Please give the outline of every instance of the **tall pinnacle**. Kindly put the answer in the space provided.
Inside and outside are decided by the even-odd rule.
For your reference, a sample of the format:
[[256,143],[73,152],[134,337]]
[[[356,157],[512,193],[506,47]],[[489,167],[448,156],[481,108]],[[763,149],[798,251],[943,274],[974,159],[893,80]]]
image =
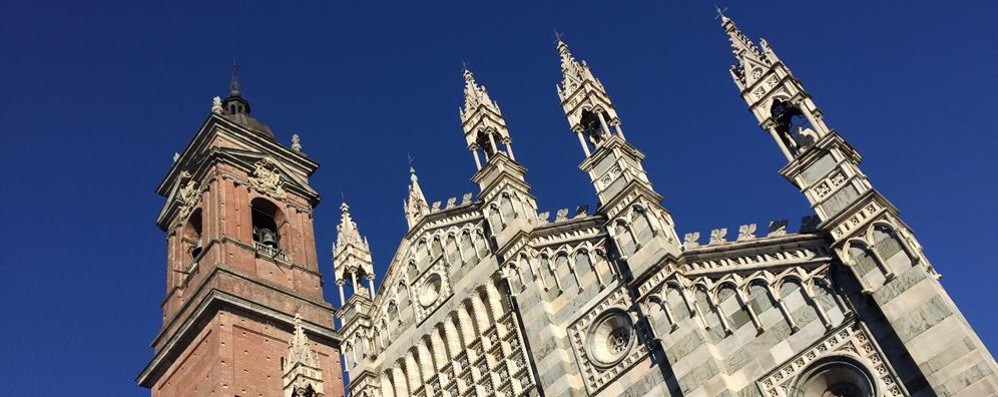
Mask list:
[[498,105],[490,97],[484,86],[477,84],[473,73],[465,67],[463,73],[465,84],[464,94],[465,100],[465,105],[461,112],[462,115],[469,115],[476,110],[478,106],[483,106],[490,107],[493,112],[499,113]]
[[741,87],[750,86],[759,76],[760,72],[753,72],[767,68],[776,58],[764,41],[761,42],[765,51],[760,51],[759,47],[740,31],[732,19],[726,16],[719,10],[718,16],[721,21],[721,25],[728,37],[732,52],[736,59],[736,64],[732,66],[731,73],[734,80]]
[[404,208],[408,224],[410,228],[416,224],[425,215],[429,213],[429,207],[420,186],[416,172],[412,166],[410,166],[410,185],[408,191],[408,200],[404,200]]
[[586,82],[590,82],[596,88],[601,91],[605,91],[602,84],[592,73],[588,65],[584,60],[580,62],[575,59],[569,49],[568,45],[559,36],[556,41],[556,45],[561,61],[561,68],[563,75],[563,80],[557,87],[559,95],[563,101]]

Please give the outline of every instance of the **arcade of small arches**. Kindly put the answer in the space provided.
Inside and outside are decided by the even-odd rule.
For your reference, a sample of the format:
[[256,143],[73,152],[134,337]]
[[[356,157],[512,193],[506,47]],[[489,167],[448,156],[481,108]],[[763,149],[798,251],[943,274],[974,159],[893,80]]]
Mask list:
[[[733,319],[740,314],[746,314],[758,333],[766,331],[761,318],[764,312],[774,308],[778,310],[793,333],[799,330],[801,320],[813,314],[826,329],[832,329],[844,320],[843,314],[849,312],[848,307],[834,291],[832,283],[829,279],[830,265],[819,265],[807,273],[799,267],[789,268],[778,274],[768,271],[760,271],[744,277],[732,273],[714,281],[710,276],[702,276],[692,279],[676,274],[666,280],[663,285],[646,297],[642,305],[654,324],[653,329],[669,329],[675,332],[686,319],[697,319],[698,326],[710,330],[715,319],[720,328],[719,338],[734,333]],[[801,303],[809,314],[792,310],[787,304],[788,299]]]

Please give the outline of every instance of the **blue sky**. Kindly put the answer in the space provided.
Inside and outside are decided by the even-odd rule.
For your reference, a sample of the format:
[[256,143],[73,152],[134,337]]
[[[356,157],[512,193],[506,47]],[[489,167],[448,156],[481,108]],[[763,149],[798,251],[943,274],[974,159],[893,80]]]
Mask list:
[[[776,173],[784,163],[776,147],[748,113],[726,71],[733,60],[710,1],[542,2],[299,2],[278,9],[259,2],[65,2],[8,0],[0,4],[0,141],[5,150],[0,165],[6,176],[0,194],[6,250],[0,261],[4,282],[0,290],[0,382],[6,395],[63,395],[146,396],[132,381],[153,353],[149,345],[159,326],[165,287],[165,238],[153,223],[163,201],[153,190],[170,165],[173,152],[182,150],[208,113],[212,96],[225,94],[229,70],[235,58],[242,67],[242,86],[257,118],[269,124],[283,143],[299,132],[306,152],[322,166],[311,181],[326,199],[317,209],[316,226],[323,274],[331,281],[330,251],[342,192],[370,243],[381,275],[406,227],[401,207],[407,181],[407,154],[411,153],[430,202],[473,191],[474,162],[464,147],[457,112],[462,100],[461,61],[465,61],[502,107],[520,160],[543,212],[595,202],[595,193],[578,167],[584,155],[560,112],[554,87],[560,78],[553,31],[563,32],[577,58],[587,59],[612,96],[629,140],[647,155],[646,168],[682,233],[787,218],[794,224],[809,211],[802,195]],[[998,238],[995,104],[998,91],[998,2],[983,1],[931,1],[730,2],[728,13],[752,38],[765,37],[823,108],[827,121],[866,157],[862,167],[877,188],[900,209],[943,277],[943,284],[992,351],[998,343],[992,296],[998,265],[990,252]],[[326,299],[336,300],[332,282],[327,282]]]

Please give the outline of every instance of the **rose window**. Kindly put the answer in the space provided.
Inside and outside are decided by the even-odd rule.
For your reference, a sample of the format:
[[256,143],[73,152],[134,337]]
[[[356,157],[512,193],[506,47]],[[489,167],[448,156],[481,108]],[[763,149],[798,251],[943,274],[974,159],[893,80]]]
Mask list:
[[630,316],[624,311],[617,309],[613,309],[600,315],[593,323],[589,331],[586,349],[589,356],[599,366],[607,367],[615,364],[624,358],[631,349],[635,342],[634,326]]

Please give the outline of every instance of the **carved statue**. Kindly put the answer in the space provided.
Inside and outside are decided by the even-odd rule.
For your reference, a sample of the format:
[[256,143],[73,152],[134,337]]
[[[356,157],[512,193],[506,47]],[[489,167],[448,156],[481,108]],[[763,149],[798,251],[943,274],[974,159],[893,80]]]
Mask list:
[[185,218],[196,205],[200,198],[200,193],[197,185],[197,181],[193,180],[191,174],[186,171],[182,171],[180,178],[181,181],[186,180],[186,184],[183,185],[178,192],[177,199],[180,204],[179,207],[179,218]]
[[282,186],[283,184],[281,174],[277,172],[277,166],[275,162],[267,157],[254,164],[255,168],[252,175],[249,179],[251,186],[262,193],[277,199],[283,199],[287,197],[287,193]]

